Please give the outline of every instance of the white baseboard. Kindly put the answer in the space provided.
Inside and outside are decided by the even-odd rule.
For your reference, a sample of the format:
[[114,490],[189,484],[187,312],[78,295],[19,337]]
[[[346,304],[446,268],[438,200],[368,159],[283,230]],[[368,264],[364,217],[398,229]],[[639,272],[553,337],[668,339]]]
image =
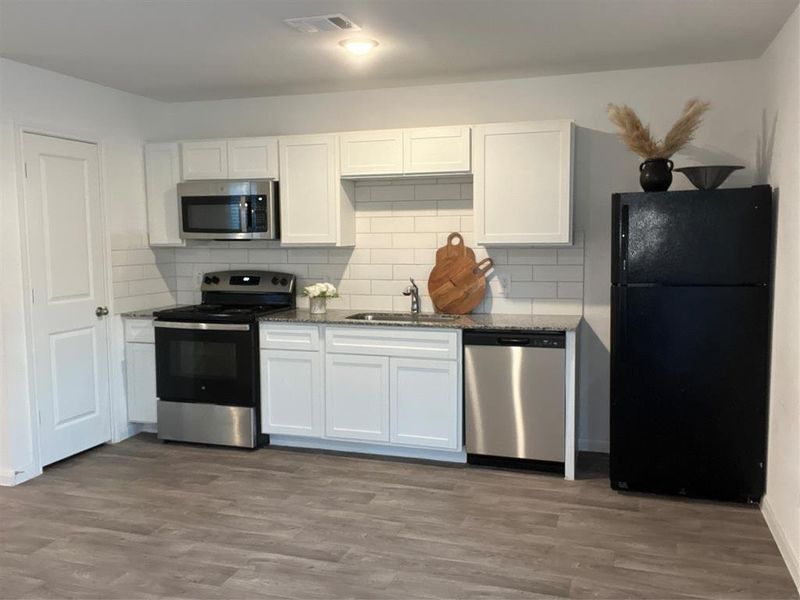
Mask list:
[[761,511],[783,558],[799,592],[800,592],[800,557],[790,541],[789,536],[785,533],[770,504],[768,496],[764,496],[761,503]]
[[604,453],[609,453],[610,448],[610,444],[608,440],[579,439],[578,446],[580,451]]
[[278,435],[270,434],[270,446],[278,447],[282,446],[289,447],[328,450],[344,452],[429,460],[444,462],[466,463],[466,451],[454,451],[399,447],[380,444],[327,440],[329,439],[310,438],[287,435]]
[[33,464],[32,464],[21,470],[5,469],[0,469],[0,486],[15,486],[31,479],[41,474],[41,470],[35,468]]

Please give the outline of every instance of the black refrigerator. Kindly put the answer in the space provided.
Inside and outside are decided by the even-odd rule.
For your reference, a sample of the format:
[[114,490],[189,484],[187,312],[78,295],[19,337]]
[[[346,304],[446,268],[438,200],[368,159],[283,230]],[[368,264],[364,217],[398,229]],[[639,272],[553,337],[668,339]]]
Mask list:
[[739,189],[613,194],[611,319],[610,480],[614,489],[743,502],[758,502],[764,492],[765,476],[771,311],[772,247],[772,195],[770,185]]

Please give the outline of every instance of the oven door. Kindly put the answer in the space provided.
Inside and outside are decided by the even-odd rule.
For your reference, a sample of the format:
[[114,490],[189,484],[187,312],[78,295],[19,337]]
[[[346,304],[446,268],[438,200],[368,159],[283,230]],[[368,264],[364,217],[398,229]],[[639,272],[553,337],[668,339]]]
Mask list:
[[168,401],[255,407],[258,396],[258,339],[256,325],[248,324],[206,323],[155,321],[157,395],[159,399]]

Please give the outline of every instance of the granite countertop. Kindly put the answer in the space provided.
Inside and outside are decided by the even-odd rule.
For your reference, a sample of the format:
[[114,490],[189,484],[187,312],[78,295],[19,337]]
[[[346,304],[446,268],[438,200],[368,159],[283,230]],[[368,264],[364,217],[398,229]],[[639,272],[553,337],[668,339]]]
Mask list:
[[266,322],[338,324],[390,327],[396,326],[405,327],[445,328],[458,329],[520,330],[574,331],[582,319],[582,315],[527,315],[505,314],[473,314],[461,316],[451,320],[432,322],[418,322],[366,321],[347,319],[349,315],[369,311],[331,309],[324,315],[313,315],[307,310],[299,309],[275,313],[261,317],[259,321]]
[[147,309],[143,309],[131,311],[120,313],[120,316],[125,319],[152,319],[154,312],[167,309],[175,308],[179,305],[172,305],[168,306]]

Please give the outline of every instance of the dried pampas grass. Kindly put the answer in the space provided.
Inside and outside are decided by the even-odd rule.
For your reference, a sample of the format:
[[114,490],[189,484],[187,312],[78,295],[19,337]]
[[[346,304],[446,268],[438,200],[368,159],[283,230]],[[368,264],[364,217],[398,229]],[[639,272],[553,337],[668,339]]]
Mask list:
[[608,115],[611,122],[618,127],[620,140],[632,151],[644,159],[669,158],[690,142],[702,122],[702,116],[710,109],[710,103],[695,98],[687,101],[681,116],[674,124],[663,140],[657,140],[652,136],[649,126],[643,124],[632,108],[626,105],[608,104]]

